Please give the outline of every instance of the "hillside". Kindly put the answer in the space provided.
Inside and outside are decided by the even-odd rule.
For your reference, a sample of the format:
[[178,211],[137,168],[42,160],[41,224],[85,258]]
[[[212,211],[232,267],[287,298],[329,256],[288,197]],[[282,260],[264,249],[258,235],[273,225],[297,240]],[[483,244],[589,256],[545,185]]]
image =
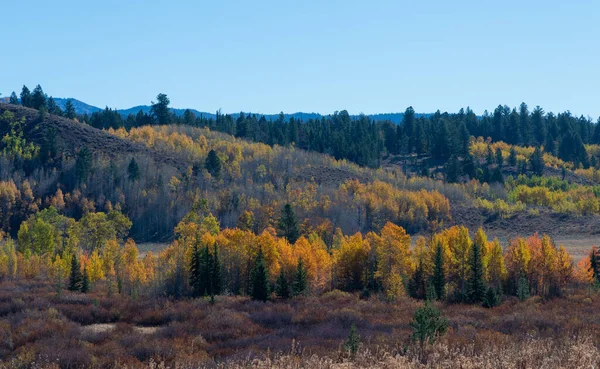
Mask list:
[[[159,241],[172,237],[172,229],[198,199],[207,196],[209,208],[223,226],[235,227],[244,211],[251,211],[262,223],[256,226],[257,232],[274,224],[268,218],[276,214],[285,199],[295,204],[300,218],[315,228],[329,221],[328,227],[339,227],[345,232],[367,231],[380,228],[385,221],[391,220],[401,224],[414,234],[428,234],[431,221],[439,221],[442,226],[465,225],[472,229],[482,226],[492,236],[505,240],[532,230],[564,239],[566,243],[597,235],[600,228],[600,217],[594,214],[565,214],[543,207],[518,208],[508,202],[506,209],[487,209],[478,205],[478,199],[495,201],[499,194],[508,201],[508,195],[498,191],[497,187],[483,187],[475,192],[471,184],[446,184],[442,181],[419,177],[410,179],[401,173],[407,170],[413,178],[421,166],[416,163],[413,174],[403,160],[390,158],[383,163],[385,170],[368,169],[343,161],[337,161],[328,156],[284,147],[252,143],[206,129],[176,126],[134,128],[127,132],[120,130],[103,131],[75,121],[49,114],[40,122],[37,110],[2,103],[0,112],[9,111],[26,120],[25,137],[41,147],[52,128],[56,131],[60,167],[49,165],[40,173],[31,173],[30,183],[44,183],[44,187],[33,187],[42,202],[61,188],[64,194],[79,190],[100,211],[106,203],[121,204],[134,222],[132,234],[137,241]],[[448,215],[440,218],[402,214],[398,202],[402,193],[409,195],[422,190],[438,192],[449,201]],[[85,146],[93,153],[93,161],[89,177],[78,185],[73,170],[78,152]],[[223,173],[217,180],[204,170],[204,162],[209,149],[215,149],[222,159]],[[128,167],[132,158],[137,162],[142,173],[140,180],[133,183],[126,180]],[[589,185],[587,180],[568,171],[571,182]],[[559,177],[561,171],[549,166],[545,170],[547,176]],[[53,171],[52,180],[36,178],[48,171]],[[361,187],[348,191],[351,180],[357,180]],[[410,201],[407,210],[416,205],[416,198]],[[505,176],[516,170],[504,167]],[[375,180],[390,187],[373,186]],[[154,217],[157,212],[170,215],[165,217]],[[323,207],[330,200],[334,204]]]

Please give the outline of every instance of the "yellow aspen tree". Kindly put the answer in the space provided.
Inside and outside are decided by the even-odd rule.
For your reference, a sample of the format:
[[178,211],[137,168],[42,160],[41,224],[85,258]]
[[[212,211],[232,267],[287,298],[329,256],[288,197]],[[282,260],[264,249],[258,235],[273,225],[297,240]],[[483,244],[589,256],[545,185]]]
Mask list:
[[489,284],[498,290],[501,286],[506,277],[507,273],[506,268],[504,262],[503,250],[499,241],[496,237],[491,244],[489,251],[486,255],[486,279]]

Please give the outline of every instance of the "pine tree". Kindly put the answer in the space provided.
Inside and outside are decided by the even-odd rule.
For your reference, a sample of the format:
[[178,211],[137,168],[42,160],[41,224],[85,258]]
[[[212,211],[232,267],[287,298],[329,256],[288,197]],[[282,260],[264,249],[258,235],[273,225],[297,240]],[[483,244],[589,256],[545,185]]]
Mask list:
[[135,181],[139,180],[140,176],[140,169],[135,159],[136,158],[132,158],[129,163],[127,171],[128,173],[128,177],[130,181]]
[[170,101],[166,94],[161,93],[157,95],[157,103],[152,102],[151,112],[158,124],[163,125],[169,124],[171,121],[171,116],[169,107]]
[[263,252],[261,247],[259,250],[255,260],[255,264],[253,269],[252,269],[250,281],[251,289],[251,298],[254,300],[263,301],[267,301],[269,297],[269,280],[268,271],[266,266]]
[[493,164],[495,160],[494,161],[494,157],[492,149],[490,145],[488,145],[487,148],[486,160],[486,164],[489,166]]
[[530,159],[530,168],[536,175],[541,176],[543,173],[544,167],[545,165],[543,157],[543,153],[539,147],[536,147]]
[[206,169],[213,177],[218,178],[220,177],[221,169],[221,162],[215,150],[210,150],[207,156],[205,163],[205,167]]
[[19,104],[19,100],[15,92],[13,91],[10,96],[10,98],[9,103],[12,104],[17,105]]
[[293,285],[293,289],[294,297],[305,293],[307,286],[307,271],[304,265],[302,258],[301,257],[298,261],[296,272]]
[[295,214],[290,204],[286,204],[282,210],[280,218],[279,217],[278,227],[280,234],[288,240],[293,245],[299,237],[300,233],[298,222]]
[[509,166],[514,167],[516,167],[517,163],[517,155],[514,146],[511,146],[508,161]]
[[219,249],[217,244],[215,243],[214,247],[214,251],[212,256],[211,271],[211,291],[213,295],[219,295],[222,291],[222,269],[221,262],[219,256]]
[[490,286],[487,290],[485,295],[483,299],[483,307],[488,308],[492,308],[498,306],[500,303],[500,297],[498,293],[491,287]]
[[288,299],[290,296],[290,290],[288,281],[284,271],[281,267],[280,273],[276,281],[276,294],[279,298],[284,299]]
[[432,280],[433,286],[435,290],[437,299],[442,300],[445,298],[445,294],[446,280],[444,268],[444,258],[442,245],[438,243],[436,247],[434,261],[434,274]]
[[448,326],[448,320],[442,314],[440,310],[433,306],[431,302],[427,301],[424,306],[417,309],[414,314],[413,319],[410,323],[410,325],[413,329],[412,340],[419,343],[421,352],[422,354],[425,343],[433,344],[437,338],[446,333]]
[[33,91],[31,95],[31,107],[38,110],[42,108],[46,108],[47,106],[47,99],[45,94],[43,91],[42,87],[38,84]]
[[31,92],[24,84],[20,95],[21,103],[24,107],[31,107]]
[[73,291],[81,291],[82,286],[83,278],[81,271],[81,266],[79,262],[78,258],[76,254],[74,254],[71,260],[71,267],[68,290]]
[[474,303],[481,302],[486,292],[486,288],[484,278],[483,262],[481,246],[478,242],[472,244],[469,263],[470,269],[470,273],[467,288],[467,296],[469,300]]
[[192,292],[192,296],[196,297],[200,297],[202,294],[200,282],[201,267],[200,262],[201,257],[200,253],[199,244],[199,239],[197,236],[195,244],[194,243],[190,260],[189,273],[189,284],[191,288]]
[[68,99],[65,104],[65,110],[64,114],[66,118],[70,119],[74,119],[76,116],[75,108],[74,107],[72,101],[72,99]]
[[88,273],[87,274],[87,269],[88,268],[84,267],[82,279],[81,288],[81,292],[84,293],[88,293],[90,289]]
[[517,296],[521,302],[522,302],[529,298],[530,296],[530,289],[529,284],[527,278],[523,275],[522,274],[518,281],[517,292]]
[[495,155],[496,163],[500,168],[503,166],[504,162],[503,156],[502,152],[500,148],[497,148],[496,151]]
[[209,250],[208,245],[202,248],[200,255],[200,267],[199,280],[200,296],[213,295],[212,286],[212,272],[211,274],[213,260]]
[[452,183],[458,182],[459,178],[460,178],[461,172],[460,164],[456,155],[452,155],[448,161],[446,165],[446,181]]
[[75,164],[77,178],[80,183],[85,182],[87,179],[91,169],[92,163],[92,155],[91,151],[86,147],[88,146],[83,146],[79,151],[77,155],[76,166]]
[[409,281],[408,286],[408,291],[410,296],[417,299],[424,299],[426,296],[426,289],[425,282],[423,265],[421,261],[420,261],[415,272],[412,277]]
[[345,342],[344,345],[344,349],[349,353],[351,358],[353,359],[355,358],[359,348],[360,344],[360,335],[358,335],[356,325],[352,323],[350,330],[348,338]]

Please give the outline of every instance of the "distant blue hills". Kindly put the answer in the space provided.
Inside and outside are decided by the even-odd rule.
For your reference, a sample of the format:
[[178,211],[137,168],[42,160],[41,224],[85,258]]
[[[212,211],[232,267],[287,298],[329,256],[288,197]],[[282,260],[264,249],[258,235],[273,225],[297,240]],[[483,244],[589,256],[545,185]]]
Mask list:
[[[103,110],[103,109],[86,103],[76,99],[70,99],[74,107],[77,114],[91,114]],[[377,121],[390,121],[397,124],[403,121],[404,113],[382,113],[367,115],[370,119]],[[151,109],[150,105],[142,105],[124,109],[116,109],[124,117],[133,114],[137,114],[140,110],[145,113],[150,113]],[[324,115],[317,113],[296,112],[291,114],[285,114],[286,120],[292,117],[305,121],[311,119],[321,118]],[[217,117],[215,113],[203,112],[194,109],[190,109],[197,117],[202,116],[208,119]],[[66,98],[54,98],[58,106],[63,110],[68,99]],[[274,120],[278,118],[279,114],[263,114],[255,113],[259,116],[264,116],[268,120]],[[181,109],[171,108],[171,112],[180,117],[187,109]],[[234,119],[238,117],[240,113],[232,113]],[[428,116],[431,114],[423,114],[417,113],[416,116]],[[351,117],[358,117],[358,115],[354,115]],[[248,114],[248,112],[243,113]]]

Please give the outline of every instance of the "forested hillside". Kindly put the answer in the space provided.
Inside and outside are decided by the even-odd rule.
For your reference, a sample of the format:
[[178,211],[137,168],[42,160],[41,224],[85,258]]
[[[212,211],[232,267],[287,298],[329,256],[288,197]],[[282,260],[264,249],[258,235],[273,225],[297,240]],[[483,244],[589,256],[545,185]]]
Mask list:
[[[544,346],[560,347],[548,359],[575,367],[595,362],[577,350],[597,351],[597,309],[591,309],[600,289],[600,251],[589,243],[579,251],[563,246],[553,236],[598,234],[600,208],[598,124],[568,115],[502,108],[478,118],[472,111],[417,117],[409,107],[401,125],[352,117],[345,111],[306,121],[281,118],[274,121],[252,115],[220,115],[207,119],[186,111],[181,118],[171,113],[168,96],[160,94],[149,112],[123,117],[109,109],[79,117],[67,101],[64,112],[39,86],[0,106],[0,333],[0,366],[15,367],[84,367],[145,366],[250,365],[239,358],[257,355],[256,366],[271,362],[270,349],[292,353],[277,358],[283,362],[327,364],[305,352],[328,355],[338,349],[336,361],[374,365],[386,360],[395,364],[499,363],[488,355],[507,349],[539,367]],[[141,253],[135,241],[166,241],[160,250]],[[571,337],[577,337],[578,348],[564,348]],[[512,363],[517,359],[504,357],[502,363]]]

